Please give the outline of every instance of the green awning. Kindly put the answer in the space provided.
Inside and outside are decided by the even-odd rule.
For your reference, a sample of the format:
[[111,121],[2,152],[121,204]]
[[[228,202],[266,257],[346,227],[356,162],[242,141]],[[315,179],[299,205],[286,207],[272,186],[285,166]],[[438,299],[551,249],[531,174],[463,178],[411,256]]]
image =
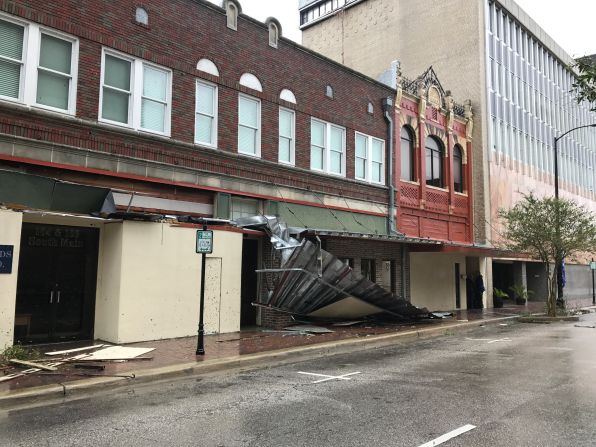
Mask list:
[[66,182],[52,178],[33,175],[14,171],[0,170],[0,202],[6,205],[32,209],[83,214],[101,215],[115,212],[114,200],[110,189],[90,186]]
[[290,203],[269,201],[268,213],[280,216],[289,226],[298,227],[303,227],[315,229],[358,233],[387,235],[387,221],[386,217],[365,214],[347,211],[335,210],[330,209]]

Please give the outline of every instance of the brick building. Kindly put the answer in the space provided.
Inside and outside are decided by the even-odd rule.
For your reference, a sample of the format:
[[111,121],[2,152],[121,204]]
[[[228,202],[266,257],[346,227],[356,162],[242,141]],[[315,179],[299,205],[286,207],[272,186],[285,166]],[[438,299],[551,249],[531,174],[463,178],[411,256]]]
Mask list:
[[[489,248],[501,243],[498,209],[511,207],[524,194],[532,192],[540,196],[554,195],[554,138],[575,127],[596,122],[596,116],[587,104],[577,104],[572,91],[574,72],[568,68],[574,60],[512,0],[457,0],[446,2],[423,0],[300,0],[300,20],[304,45],[333,59],[375,78],[382,76],[393,60],[400,60],[405,77],[415,77],[430,65],[457,98],[471,98],[474,112],[472,172],[475,244]],[[574,200],[591,210],[596,210],[596,134],[594,129],[584,129],[571,133],[559,142],[561,195]],[[506,259],[488,250],[489,261],[483,269],[487,284],[488,304],[492,303],[493,275],[495,287],[508,291],[514,284],[534,289],[537,297],[544,296],[545,280],[541,265],[531,260]],[[584,264],[567,264],[566,296],[580,302],[590,296],[589,268]]]
[[[198,0],[136,2],[125,0],[106,2],[64,0],[37,4],[0,0],[0,245],[12,254],[0,275],[0,344],[98,338],[118,343],[191,335],[197,330],[200,258],[195,252],[195,225],[179,221],[178,216],[210,217],[227,220],[258,214],[278,214],[292,226],[301,226],[322,237],[336,255],[353,261],[355,267],[400,295],[409,296],[410,252],[437,235],[422,233],[407,239],[395,230],[396,218],[407,215],[405,209],[396,212],[394,147],[398,140],[394,122],[403,103],[424,111],[407,119],[415,133],[427,113],[427,90],[404,94],[283,38],[280,24],[274,18],[262,23],[242,14],[239,2],[226,0],[222,7]],[[225,225],[215,229],[214,253],[206,259],[206,330],[226,333],[267,320],[251,305],[261,288],[255,272],[271,248],[261,234]],[[451,151],[454,135],[463,140],[470,118],[454,112],[439,90],[428,110],[438,129],[436,140],[444,182],[453,181]],[[471,216],[457,206],[451,193],[447,206],[421,217],[453,225],[454,241],[470,243]],[[462,161],[459,171],[467,183],[469,174]],[[464,157],[469,143],[462,143],[460,158]],[[453,308],[450,298],[437,305]]]

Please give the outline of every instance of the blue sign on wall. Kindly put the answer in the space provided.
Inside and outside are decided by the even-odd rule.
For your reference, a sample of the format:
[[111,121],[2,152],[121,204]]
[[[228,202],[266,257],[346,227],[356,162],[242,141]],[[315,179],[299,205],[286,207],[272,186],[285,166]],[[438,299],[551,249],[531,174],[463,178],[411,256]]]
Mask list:
[[14,246],[10,245],[0,245],[0,274],[4,273],[8,273],[8,274],[12,273],[13,256]]

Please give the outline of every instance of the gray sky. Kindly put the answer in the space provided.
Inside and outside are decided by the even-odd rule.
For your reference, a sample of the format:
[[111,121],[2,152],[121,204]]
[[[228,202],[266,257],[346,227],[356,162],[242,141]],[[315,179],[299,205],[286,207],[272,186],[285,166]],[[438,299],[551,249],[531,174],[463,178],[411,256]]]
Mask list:
[[[581,56],[589,54],[596,54],[596,27],[594,23],[596,16],[596,0],[516,0],[519,5],[566,51],[572,56]],[[244,13],[257,19],[263,21],[270,16],[276,17],[282,25],[284,36],[301,43],[298,14],[298,0],[240,0]],[[219,5],[222,0],[209,0]]]

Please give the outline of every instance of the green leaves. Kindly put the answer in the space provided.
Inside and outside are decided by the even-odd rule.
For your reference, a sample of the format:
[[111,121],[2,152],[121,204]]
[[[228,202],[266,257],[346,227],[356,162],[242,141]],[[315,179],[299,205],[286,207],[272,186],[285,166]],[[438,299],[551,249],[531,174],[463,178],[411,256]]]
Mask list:
[[575,81],[572,85],[577,96],[576,97],[578,103],[585,101],[589,102],[591,105],[591,110],[596,112],[596,64],[586,59],[579,59],[570,68],[575,69],[576,73]]
[[500,210],[499,215],[505,225],[504,235],[507,240],[506,247],[516,252],[525,253],[546,263],[555,262],[559,259],[570,258],[580,253],[596,251],[596,216],[571,200],[548,197],[539,199],[531,194],[526,196],[510,210]]

